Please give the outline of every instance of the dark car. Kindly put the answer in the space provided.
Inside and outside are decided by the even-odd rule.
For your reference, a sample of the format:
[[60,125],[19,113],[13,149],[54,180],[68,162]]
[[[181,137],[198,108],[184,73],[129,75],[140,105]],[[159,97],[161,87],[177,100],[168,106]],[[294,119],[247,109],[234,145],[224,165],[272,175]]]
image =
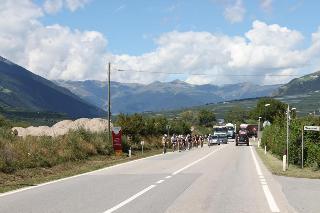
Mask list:
[[245,145],[249,146],[249,137],[247,131],[241,131],[243,130],[239,131],[239,133],[236,137],[236,144],[234,145],[238,146],[240,144],[247,144]]

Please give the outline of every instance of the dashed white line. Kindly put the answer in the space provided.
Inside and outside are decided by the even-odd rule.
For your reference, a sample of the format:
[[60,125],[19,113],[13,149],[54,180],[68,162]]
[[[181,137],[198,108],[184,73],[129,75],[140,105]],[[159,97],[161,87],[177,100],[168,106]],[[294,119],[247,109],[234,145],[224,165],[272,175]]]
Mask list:
[[175,175],[185,170],[194,165],[207,158],[216,152],[224,148],[226,146],[222,146],[224,147],[221,147],[215,150],[201,158],[193,162],[178,170],[172,173],[172,175]]
[[[150,190],[155,187],[156,187],[156,185],[152,185],[144,189],[136,194],[132,196],[126,200],[111,208],[103,212],[106,213],[110,213],[115,211],[122,207],[131,202],[137,198]],[[207,158],[216,152],[224,148],[222,147],[219,148],[213,151],[201,158],[186,166],[181,169],[177,170],[176,172],[172,173],[172,176],[171,175],[164,177],[167,179],[169,179],[173,176],[194,165]],[[156,182],[158,184],[164,182],[164,180],[158,180],[160,181]]]
[[163,182],[164,182],[164,180],[160,180],[155,183],[160,184]]
[[126,200],[111,208],[105,211],[104,213],[111,213],[115,211],[120,208],[129,203],[137,198],[150,190],[155,187],[156,187],[156,185],[152,185],[142,190],[136,194],[132,196]]
[[254,148],[250,147],[252,156],[253,158],[256,169],[256,170],[261,181],[260,180],[261,186],[262,188],[268,203],[269,207],[272,213],[273,212],[280,212],[278,205],[277,205],[271,192],[265,179],[263,175],[259,164],[253,151],[253,149]]

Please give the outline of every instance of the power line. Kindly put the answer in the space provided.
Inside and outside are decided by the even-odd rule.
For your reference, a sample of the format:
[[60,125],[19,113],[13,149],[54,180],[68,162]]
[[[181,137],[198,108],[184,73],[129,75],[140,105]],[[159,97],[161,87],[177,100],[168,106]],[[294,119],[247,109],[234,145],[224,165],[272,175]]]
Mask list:
[[203,76],[228,76],[245,77],[249,77],[262,76],[281,77],[295,77],[300,75],[292,75],[286,74],[288,75],[282,74],[227,74],[229,75],[221,74],[216,74],[198,73],[191,73],[173,72],[166,72],[156,71],[138,70],[131,70],[119,69],[115,69],[116,71],[121,72],[129,72],[148,73],[164,74],[175,75],[183,75],[188,74],[186,75]]

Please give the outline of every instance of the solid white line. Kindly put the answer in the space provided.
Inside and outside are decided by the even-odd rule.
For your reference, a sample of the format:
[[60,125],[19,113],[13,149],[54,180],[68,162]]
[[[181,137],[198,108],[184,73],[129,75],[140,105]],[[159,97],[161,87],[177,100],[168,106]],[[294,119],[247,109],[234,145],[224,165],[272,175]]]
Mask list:
[[[129,203],[138,197],[142,195],[156,186],[157,185],[152,185],[141,191],[124,201],[104,212],[105,213],[110,213],[120,208]],[[214,153],[220,150],[225,147],[221,147],[217,149],[208,154],[201,158],[196,161],[192,162],[194,163],[189,164],[181,169],[178,170],[171,175],[175,175],[192,166],[207,158]],[[169,176],[164,177],[167,179],[171,178],[172,176],[169,175]],[[160,180],[156,183],[161,183],[165,180]]]
[[111,208],[103,212],[106,213],[111,213],[115,211],[120,208],[129,203],[137,198],[150,190],[155,187],[156,187],[156,185],[152,185],[144,189],[136,194],[132,196],[126,200]]
[[178,174],[183,171],[194,165],[207,158],[216,152],[226,147],[224,146],[222,147],[221,147],[213,151],[201,158],[193,162],[178,170],[172,173],[172,175],[174,175]]
[[92,171],[76,175],[60,179],[52,181],[47,182],[33,186],[26,187],[19,189],[3,193],[0,193],[0,197],[2,197],[25,191],[28,190],[33,189],[60,182],[65,181],[70,179],[79,177],[96,173],[98,172],[107,170],[118,167],[133,163],[147,159],[152,158],[163,155],[164,154],[159,154],[155,155],[138,159],[115,165],[107,167]]
[[[279,208],[275,201],[273,196],[266,182],[265,183],[261,183],[261,185],[268,203],[269,207],[272,213],[273,212],[280,212]],[[264,177],[261,170],[260,166],[257,160],[252,147],[250,147],[251,152],[258,175],[260,178]]]
[[269,188],[268,185],[262,185],[263,189],[264,192],[267,198],[270,208],[272,212],[280,212],[280,211],[277,205]]
[[160,184],[163,182],[164,182],[164,180],[160,180],[155,183]]

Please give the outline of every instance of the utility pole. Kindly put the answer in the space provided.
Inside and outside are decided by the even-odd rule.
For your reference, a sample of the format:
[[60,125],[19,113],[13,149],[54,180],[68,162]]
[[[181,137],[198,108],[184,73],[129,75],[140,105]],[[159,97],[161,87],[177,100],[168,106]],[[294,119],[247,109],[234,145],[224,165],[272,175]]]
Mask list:
[[289,118],[290,108],[288,103],[287,114],[287,149],[286,153],[287,157],[287,168],[288,170],[289,162],[288,164],[289,160],[289,122],[290,116]]
[[260,132],[261,126],[260,128],[261,122],[261,118],[259,115],[258,124],[258,141],[260,138]]
[[108,117],[107,115],[108,119],[108,139],[110,143],[111,140],[111,136],[110,132],[111,134],[110,127],[111,107],[111,100],[110,93],[111,95],[110,88],[110,76],[111,68],[111,64],[109,61],[108,66]]

